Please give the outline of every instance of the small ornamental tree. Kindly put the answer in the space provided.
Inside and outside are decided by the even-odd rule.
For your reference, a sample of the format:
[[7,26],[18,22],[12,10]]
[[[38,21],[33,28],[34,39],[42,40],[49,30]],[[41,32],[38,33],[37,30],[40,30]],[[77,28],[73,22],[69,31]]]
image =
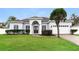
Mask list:
[[58,9],[54,9],[52,13],[51,11],[50,18],[50,20],[55,20],[55,21],[57,28],[57,36],[60,37],[59,34],[59,25],[60,21],[64,20],[65,19],[66,19],[67,14],[65,10],[62,8],[56,8]]

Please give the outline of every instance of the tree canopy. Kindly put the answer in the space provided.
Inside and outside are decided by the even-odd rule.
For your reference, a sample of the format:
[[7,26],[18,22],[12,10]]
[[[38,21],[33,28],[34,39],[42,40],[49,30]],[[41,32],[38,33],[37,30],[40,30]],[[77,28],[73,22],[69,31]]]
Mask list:
[[50,18],[50,20],[55,20],[57,26],[57,30],[58,36],[59,38],[59,22],[63,20],[66,20],[67,13],[66,12],[63,8],[56,8],[58,9],[54,9],[52,13],[51,11]]
[[11,21],[15,21],[16,19],[16,17],[14,16],[9,16],[8,20]]
[[52,13],[50,15],[50,20],[63,20],[67,15],[66,11],[62,8],[56,8],[58,9],[54,9]]

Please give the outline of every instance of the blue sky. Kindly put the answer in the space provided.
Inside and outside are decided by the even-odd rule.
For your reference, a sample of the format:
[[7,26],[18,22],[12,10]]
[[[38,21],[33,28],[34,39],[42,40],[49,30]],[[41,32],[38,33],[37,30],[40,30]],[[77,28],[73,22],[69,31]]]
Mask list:
[[[14,16],[18,18],[16,19],[21,19],[28,18],[32,16],[38,16],[49,17],[50,14],[54,8],[0,8],[0,22],[4,22],[7,21],[7,20],[9,16]],[[77,15],[79,15],[79,8],[65,8],[65,9],[67,13],[67,18],[68,18],[74,13]]]

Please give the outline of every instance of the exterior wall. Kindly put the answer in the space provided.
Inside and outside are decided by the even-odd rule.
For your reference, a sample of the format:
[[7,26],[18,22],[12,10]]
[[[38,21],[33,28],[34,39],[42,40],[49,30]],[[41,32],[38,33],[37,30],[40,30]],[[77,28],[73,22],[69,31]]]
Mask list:
[[42,25],[41,20],[30,20],[30,34],[34,34],[33,27],[32,23],[35,21],[37,21],[39,24],[39,29],[38,34],[41,34],[42,32]]
[[[73,23],[66,23],[62,22],[58,25],[61,26],[59,28],[59,33],[62,34],[70,34],[71,32],[70,33],[70,28],[72,24]],[[56,24],[51,22],[50,24],[49,22],[49,29],[52,30],[52,34],[57,34],[57,29]],[[65,26],[65,25],[69,27],[62,27],[64,26]],[[61,27],[62,24],[63,26]]]
[[6,34],[6,32],[5,32],[7,29],[0,28],[0,34]]
[[[48,23],[50,24],[44,24],[43,22],[43,25],[41,20],[34,19],[33,21],[33,19],[31,20],[30,18],[29,23],[29,24],[16,23],[11,23],[9,24],[9,28],[7,29],[14,29],[14,25],[18,25],[18,29],[26,29],[27,24],[29,27],[30,25],[30,34],[34,34],[33,27],[32,23],[35,21],[37,21],[39,24],[39,29],[38,34],[42,34],[42,26],[45,25],[46,26],[46,30],[52,30],[52,34],[57,34],[57,27],[54,25],[57,25],[53,22]],[[70,32],[72,23],[61,22],[59,25],[63,25],[61,26],[63,27],[60,26],[59,29],[60,34],[71,34],[71,30]],[[78,34],[79,32],[79,27],[77,28],[78,30]],[[67,25],[68,26],[64,27],[63,26]]]
[[26,26],[30,26],[30,24],[24,24],[24,25],[23,29],[26,30]]
[[18,29],[23,29],[23,24],[21,23],[10,23],[9,28],[10,29],[14,29],[14,25],[18,25]]

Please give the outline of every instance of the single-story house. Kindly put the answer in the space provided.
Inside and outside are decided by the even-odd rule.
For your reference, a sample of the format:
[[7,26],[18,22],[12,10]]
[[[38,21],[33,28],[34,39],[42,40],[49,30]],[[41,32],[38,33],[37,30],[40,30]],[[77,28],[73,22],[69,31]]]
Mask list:
[[[6,27],[8,31],[10,30],[9,34],[10,32],[10,34],[14,34],[14,32],[10,31],[13,30],[17,30],[15,33],[16,34],[17,34],[17,31],[18,31],[18,34],[25,33],[27,33],[29,30],[29,34],[42,34],[42,31],[45,30],[52,30],[52,34],[57,34],[57,28],[54,20],[50,20],[49,18],[45,17],[40,17],[35,16],[25,19],[21,20],[11,21],[6,24]],[[71,30],[72,30],[74,26],[72,26],[72,21],[71,20],[67,20],[65,21],[61,21],[59,24],[59,30],[60,34],[71,34]],[[78,33],[73,33],[75,34],[79,34],[79,31],[79,30],[77,30]],[[76,29],[79,29],[79,25],[78,27]],[[27,31],[26,32],[26,30],[27,30]]]

